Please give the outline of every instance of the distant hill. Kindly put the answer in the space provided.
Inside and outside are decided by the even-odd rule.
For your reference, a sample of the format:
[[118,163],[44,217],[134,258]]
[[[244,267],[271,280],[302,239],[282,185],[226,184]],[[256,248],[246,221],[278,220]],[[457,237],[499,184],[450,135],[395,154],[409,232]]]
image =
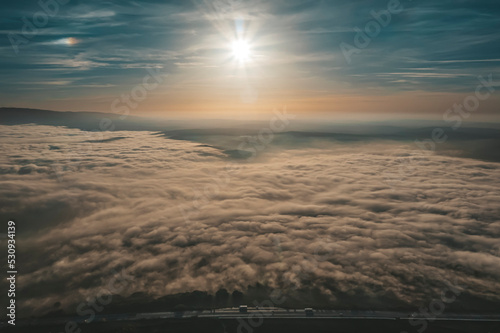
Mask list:
[[33,124],[53,126],[64,126],[70,128],[75,128],[88,131],[101,131],[105,130],[124,131],[130,130],[135,131],[139,131],[143,130],[150,131],[159,131],[179,128],[171,121],[132,116],[128,116],[122,120],[122,115],[114,114],[91,112],[62,112],[36,109],[16,108],[0,108],[0,125],[10,125]]

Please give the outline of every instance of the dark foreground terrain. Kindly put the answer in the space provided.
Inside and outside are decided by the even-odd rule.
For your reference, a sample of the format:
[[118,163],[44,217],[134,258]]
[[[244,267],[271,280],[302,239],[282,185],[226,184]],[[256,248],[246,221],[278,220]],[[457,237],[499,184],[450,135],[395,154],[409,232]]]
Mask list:
[[[233,318],[197,318],[193,319],[173,319],[107,322],[103,322],[87,324],[81,324],[66,332],[119,333],[133,333],[137,332],[146,333],[166,332],[170,333],[205,332],[251,333],[300,332],[328,332],[349,333],[353,332],[388,333],[418,332],[422,326],[411,326],[408,320],[404,319],[342,319],[320,318],[295,318],[283,319],[265,318],[264,320],[257,318],[253,320]],[[500,322],[496,321],[442,320],[428,322],[428,327],[420,332],[431,333],[495,333],[500,332]],[[15,332],[60,333],[65,332],[63,325],[48,325],[46,326],[30,326],[2,329],[5,332]]]

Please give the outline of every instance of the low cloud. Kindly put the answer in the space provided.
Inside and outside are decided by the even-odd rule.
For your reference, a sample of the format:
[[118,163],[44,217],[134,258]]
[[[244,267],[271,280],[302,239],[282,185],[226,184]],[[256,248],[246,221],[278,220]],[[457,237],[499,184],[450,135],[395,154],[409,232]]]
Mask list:
[[[95,294],[113,273],[125,268],[135,279],[122,296],[142,292],[154,298],[176,293],[200,290],[214,293],[221,288],[242,290],[257,283],[280,290],[315,288],[340,307],[348,295],[363,294],[367,299],[384,300],[383,308],[391,303],[413,305],[439,296],[446,280],[463,286],[471,297],[486,302],[500,302],[500,201],[500,164],[442,155],[419,156],[419,164],[395,186],[386,182],[381,174],[398,166],[397,159],[414,154],[414,147],[397,142],[328,143],[314,148],[301,147],[296,149],[271,147],[252,163],[232,160],[221,150],[189,141],[176,141],[152,132],[107,132],[103,141],[94,141],[87,132],[59,127],[17,125],[1,126],[0,143],[3,152],[0,167],[2,180],[0,218],[5,221],[13,218],[18,224],[19,266],[23,268],[18,281],[20,307],[36,314],[47,313],[57,301],[70,312],[75,303]],[[208,188],[211,192],[186,220],[178,207],[194,204]],[[234,173],[227,173],[228,164],[237,166]],[[215,178],[224,174],[224,183]]]

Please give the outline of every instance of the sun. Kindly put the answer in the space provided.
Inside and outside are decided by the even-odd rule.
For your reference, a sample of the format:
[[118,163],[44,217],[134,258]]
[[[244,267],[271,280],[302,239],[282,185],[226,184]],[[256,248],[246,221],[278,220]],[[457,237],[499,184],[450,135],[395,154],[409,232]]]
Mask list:
[[251,49],[250,45],[247,41],[243,40],[237,40],[232,43],[232,47],[233,57],[240,62],[246,62],[250,60],[251,53]]

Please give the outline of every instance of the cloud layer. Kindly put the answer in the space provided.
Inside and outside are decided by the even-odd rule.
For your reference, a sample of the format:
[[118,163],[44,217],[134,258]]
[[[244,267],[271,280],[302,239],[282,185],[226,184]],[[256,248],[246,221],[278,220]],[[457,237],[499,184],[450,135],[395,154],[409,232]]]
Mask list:
[[172,140],[152,132],[107,132],[103,142],[95,142],[90,132],[58,127],[18,125],[1,127],[0,142],[3,151],[0,167],[2,181],[0,219],[15,219],[19,227],[19,299],[23,308],[39,313],[48,312],[56,301],[69,311],[74,303],[95,294],[117,270],[126,269],[135,279],[123,296],[143,291],[153,297],[196,290],[214,292],[221,288],[245,290],[247,286],[259,283],[276,289],[318,288],[336,305],[340,294],[361,293],[370,299],[411,305],[438,297],[448,281],[461,286],[471,296],[484,301],[500,302],[500,164],[436,155],[418,156],[418,164],[395,182],[388,182],[384,175],[398,167],[401,158],[415,153],[409,145],[393,142],[327,144],[313,148],[284,149],[271,146],[253,162],[231,161],[222,151],[193,142]]

